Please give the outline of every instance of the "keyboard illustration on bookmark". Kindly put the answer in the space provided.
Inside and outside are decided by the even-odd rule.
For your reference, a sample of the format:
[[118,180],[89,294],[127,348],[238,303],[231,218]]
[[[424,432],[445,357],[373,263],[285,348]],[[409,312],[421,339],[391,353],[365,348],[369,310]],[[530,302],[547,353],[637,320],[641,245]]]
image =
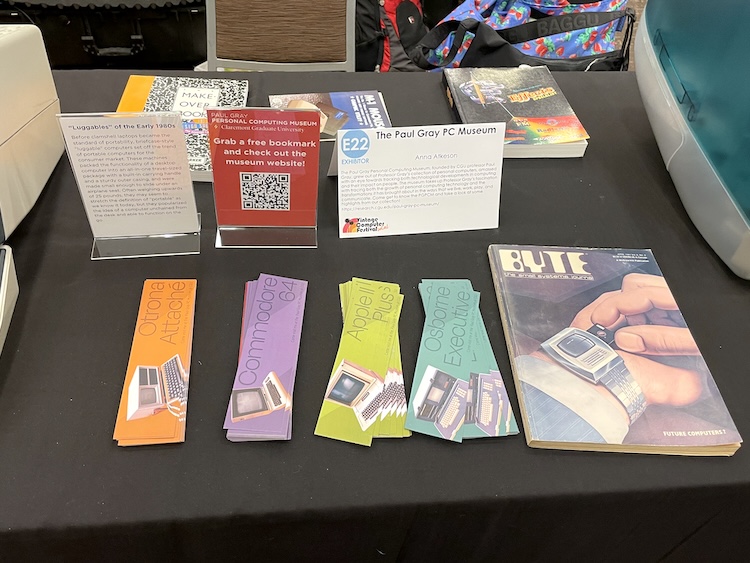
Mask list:
[[234,389],[231,394],[231,422],[238,422],[266,415],[272,412],[291,407],[291,398],[275,372],[271,371],[264,379],[261,387],[255,388]]
[[179,355],[175,355],[160,366],[137,366],[128,391],[127,420],[135,420],[156,414],[164,410],[168,410],[176,416],[179,416],[187,399],[187,388],[186,384],[188,377],[180,359]]
[[432,366],[428,366],[425,371],[416,394],[414,404],[417,419],[433,422],[440,435],[451,440],[464,421],[469,390],[467,382],[460,380]]
[[360,426],[363,431],[370,427],[377,418],[380,411],[384,385],[382,379],[374,372],[343,359],[329,382],[325,398],[349,407],[353,410]]
[[467,414],[465,424],[474,423],[485,427],[496,424],[499,413],[499,407],[497,398],[498,394],[495,388],[495,379],[488,374],[482,374],[472,373],[469,386],[471,391],[467,400]]
[[[502,396],[502,380],[490,374],[477,374],[477,415],[475,424],[489,436],[498,436],[508,434],[509,428],[500,428],[507,423],[503,419],[504,402]],[[509,403],[506,409],[507,413],[511,413]]]
[[479,410],[478,423],[484,426],[490,425],[493,419],[494,411],[493,398],[497,397],[497,395],[494,391],[494,386],[490,382],[491,392],[483,388],[479,395]]

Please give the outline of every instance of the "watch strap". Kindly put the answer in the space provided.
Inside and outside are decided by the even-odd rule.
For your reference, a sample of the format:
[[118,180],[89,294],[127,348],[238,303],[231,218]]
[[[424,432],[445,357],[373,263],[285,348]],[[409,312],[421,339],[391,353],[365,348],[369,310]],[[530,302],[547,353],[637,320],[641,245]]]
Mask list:
[[622,359],[619,362],[600,378],[599,382],[609,389],[612,393],[625,408],[628,414],[631,424],[646,410],[646,399],[640,386],[630,373]]

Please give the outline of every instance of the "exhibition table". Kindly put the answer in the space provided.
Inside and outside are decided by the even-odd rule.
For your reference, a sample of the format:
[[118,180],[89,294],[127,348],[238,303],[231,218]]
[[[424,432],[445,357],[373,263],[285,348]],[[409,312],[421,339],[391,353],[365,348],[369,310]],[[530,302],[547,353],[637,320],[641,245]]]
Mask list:
[[[421,435],[401,440],[376,440],[370,449],[315,436],[313,431],[339,341],[341,327],[338,284],[356,276],[399,283],[405,296],[400,328],[405,378],[409,390],[424,318],[417,289],[421,278],[468,278],[481,294],[481,312],[517,414],[518,407],[486,253],[489,243],[652,248],[742,435],[750,438],[750,378],[745,357],[750,331],[750,282],[736,278],[706,244],[685,214],[652,136],[633,73],[557,73],[556,78],[592,137],[584,158],[504,161],[499,229],[347,240],[337,238],[336,180],[324,176],[333,144],[321,149],[318,249],[216,249],[211,185],[195,184],[203,222],[201,255],[91,262],[91,234],[67,158],[63,156],[35,208],[8,241],[16,260],[20,294],[0,364],[0,560],[202,561],[207,560],[465,561],[474,560],[697,560],[746,559],[750,552],[750,453],[746,445],[731,458],[694,458],[543,450],[527,448],[522,435],[457,444]],[[144,278],[197,278],[198,284],[186,443],[132,448],[117,447],[112,436]],[[309,280],[295,393],[292,441],[237,444],[227,442],[222,426],[237,362],[244,282],[264,272]],[[267,105],[267,94],[374,89],[382,92],[394,126],[454,122],[438,74],[257,73],[240,76],[250,79],[250,106]],[[116,108],[128,71],[55,71],[63,112],[111,111]]]

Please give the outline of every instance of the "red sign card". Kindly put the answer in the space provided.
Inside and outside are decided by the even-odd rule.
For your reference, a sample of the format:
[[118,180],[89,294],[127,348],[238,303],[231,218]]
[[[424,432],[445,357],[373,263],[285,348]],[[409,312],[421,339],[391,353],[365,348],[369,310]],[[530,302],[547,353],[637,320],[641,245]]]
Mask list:
[[316,226],[320,124],[318,112],[306,110],[283,110],[257,108],[253,109],[207,109],[210,140],[210,151],[214,177],[214,193],[218,226],[223,227],[253,227],[262,226],[303,227]]

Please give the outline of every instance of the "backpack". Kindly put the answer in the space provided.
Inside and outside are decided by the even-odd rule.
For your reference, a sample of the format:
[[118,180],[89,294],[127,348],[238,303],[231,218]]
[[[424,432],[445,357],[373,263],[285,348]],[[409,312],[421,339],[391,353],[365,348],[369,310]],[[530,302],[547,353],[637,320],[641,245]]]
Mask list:
[[378,72],[399,71],[415,71],[420,70],[407,55],[407,51],[417,45],[428,31],[423,21],[423,12],[421,0],[357,0],[355,29],[356,47],[356,71],[374,71]]
[[[412,56],[421,68],[432,68],[450,66],[515,66],[519,64],[545,64],[554,70],[586,70],[590,69],[627,70],[630,40],[634,14],[625,8],[627,0],[466,0],[444,18],[412,51]],[[622,48],[618,49],[615,40],[615,33],[624,29]]]

